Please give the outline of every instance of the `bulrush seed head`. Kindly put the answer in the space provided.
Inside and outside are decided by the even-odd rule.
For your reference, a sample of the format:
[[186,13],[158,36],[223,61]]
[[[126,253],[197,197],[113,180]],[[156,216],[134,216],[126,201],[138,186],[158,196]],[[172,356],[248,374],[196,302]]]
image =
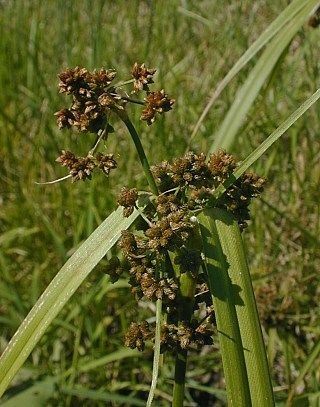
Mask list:
[[148,84],[154,83],[153,78],[154,73],[155,75],[156,69],[146,68],[145,64],[144,63],[140,65],[136,62],[133,66],[131,72],[131,74],[134,79],[134,92],[138,92],[139,91],[144,90],[148,91],[149,89]]
[[[180,350],[195,349],[212,344],[212,336],[215,319],[206,275],[201,269],[202,257],[199,232],[192,210],[205,209],[216,188],[233,173],[237,166],[236,160],[222,149],[210,155],[207,162],[205,155],[191,152],[170,162],[165,161],[152,167],[152,172],[161,194],[151,201],[156,210],[147,212],[149,228],[144,225],[138,236],[124,231],[119,245],[130,264],[130,282],[133,292],[137,298],[152,301],[162,299],[167,322],[162,328],[161,341],[161,351],[176,352]],[[238,221],[240,228],[244,228],[249,217],[249,205],[252,199],[262,192],[265,180],[253,173],[245,173],[224,193],[215,206],[232,212]],[[130,211],[137,199],[137,191],[123,188],[117,202]],[[186,297],[183,291],[183,278],[193,279],[195,293],[193,298]],[[192,316],[184,319],[181,309],[190,303]],[[164,260],[169,252],[173,261],[163,269]],[[138,340],[133,342],[134,346],[138,346],[142,349],[141,339],[138,335]],[[131,345],[127,339],[127,344]]]
[[125,345],[133,349],[136,348],[141,351],[143,351],[145,347],[145,341],[149,339],[152,335],[149,328],[149,324],[145,321],[142,323],[136,323],[132,322],[129,329],[126,334],[125,337]]
[[124,187],[121,190],[119,195],[117,201],[120,206],[124,207],[123,214],[126,217],[130,216],[133,212],[135,207],[136,202],[138,198],[138,192],[136,188],[128,189],[130,188]]
[[[140,64],[135,63],[131,72],[134,84],[134,91],[147,91],[145,101],[130,98],[123,88],[124,85],[133,82],[131,80],[113,85],[112,83],[116,76],[116,70],[103,68],[90,71],[83,67],[68,68],[59,74],[59,92],[71,96],[72,100],[69,107],[60,109],[55,114],[59,129],[73,128],[82,133],[95,133],[98,137],[97,145],[102,140],[106,140],[109,133],[113,132],[113,128],[109,123],[110,116],[115,115],[125,123],[128,118],[125,108],[129,102],[145,106],[143,110],[141,118],[151,124],[155,119],[157,113],[161,114],[171,110],[174,100],[168,98],[164,90],[153,92],[149,92],[149,85],[153,83],[153,76],[157,70],[151,68],[147,68],[144,63]],[[72,181],[90,178],[94,167],[101,169],[106,175],[117,166],[112,154],[103,155],[99,153],[94,157],[88,157],[94,153],[90,150],[86,157],[78,157],[73,167],[69,169],[72,174]],[[129,216],[133,210],[133,205],[124,209],[125,216]],[[98,149],[96,144],[93,150]]]
[[142,111],[141,120],[146,121],[148,125],[151,125],[155,120],[157,113],[162,114],[171,110],[173,105],[175,101],[174,99],[169,99],[168,96],[163,89],[162,90],[148,93],[145,99],[146,105],[145,109]]

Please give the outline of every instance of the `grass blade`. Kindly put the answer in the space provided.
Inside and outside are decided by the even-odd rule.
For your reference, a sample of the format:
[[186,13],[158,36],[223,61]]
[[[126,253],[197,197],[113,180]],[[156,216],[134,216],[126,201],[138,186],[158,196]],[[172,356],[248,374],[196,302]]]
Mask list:
[[20,326],[5,350],[0,359],[0,397],[16,373],[27,358],[52,321],[83,281],[111,247],[115,244],[119,237],[122,230],[127,229],[140,214],[137,210],[128,218],[124,218],[122,214],[122,209],[118,208],[98,227],[64,265],[52,281],[36,303]]
[[[263,47],[269,41],[292,20],[299,11],[308,3],[307,1],[295,0],[287,6],[283,12],[271,23],[261,35],[247,50],[235,64],[224,78],[218,85],[208,103],[203,111],[194,128],[190,138],[190,142],[195,136],[208,113],[224,89],[241,70]],[[316,5],[316,1],[311,2]]]
[[154,352],[153,363],[152,380],[148,397],[146,407],[151,407],[153,399],[155,394],[157,383],[159,371],[160,357],[161,333],[161,327],[162,305],[162,300],[158,299],[156,303],[156,330],[155,335]]
[[215,199],[219,198],[226,190],[230,186],[253,164],[285,133],[316,101],[320,98],[320,88],[315,93],[308,98],[305,102],[282,123],[273,133],[250,154],[241,164],[227,180],[216,189],[214,195]]
[[299,30],[314,7],[319,1],[312,0],[303,2],[305,5],[292,19],[283,30],[279,32],[265,50],[243,85],[238,91],[234,101],[217,133],[209,151],[211,152],[220,147],[228,150],[233,144],[235,137],[245,118],[265,82],[274,68],[284,51],[287,47],[294,36]]
[[227,392],[228,405],[232,406],[247,407],[251,406],[251,400],[243,348],[236,311],[236,303],[237,297],[231,280],[229,274],[229,267],[222,249],[215,220],[216,209],[210,209],[204,211],[199,215],[199,219],[207,270],[210,291],[212,296],[215,310],[219,341],[220,345]]
[[214,213],[215,223],[218,235],[226,261],[229,266],[229,276],[232,283],[237,287],[241,301],[236,303],[236,310],[244,353],[248,377],[251,396],[253,406],[269,407],[274,405],[272,388],[267,359],[265,346],[263,340],[259,318],[249,271],[248,267],[243,243],[239,227],[237,221],[228,212],[215,208]]
[[320,353],[320,340],[314,347],[311,353],[306,360],[298,376],[292,386],[290,392],[289,392],[287,401],[286,406],[289,407],[291,406],[295,391],[302,381],[306,375],[310,370],[314,369],[315,365],[315,361],[318,357]]

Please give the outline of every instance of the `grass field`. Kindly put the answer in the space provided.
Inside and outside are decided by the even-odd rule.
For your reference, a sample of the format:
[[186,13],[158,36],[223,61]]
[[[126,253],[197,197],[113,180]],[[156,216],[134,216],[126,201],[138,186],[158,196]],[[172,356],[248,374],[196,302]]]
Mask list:
[[[116,206],[116,196],[123,185],[147,189],[134,148],[121,123],[115,122],[115,133],[108,139],[108,151],[115,154],[120,167],[108,177],[98,176],[87,182],[40,186],[34,183],[52,180],[66,174],[54,161],[62,149],[70,149],[81,155],[86,153],[94,141],[90,135],[58,130],[53,114],[67,103],[57,89],[57,74],[65,67],[83,66],[89,69],[104,67],[117,69],[119,78],[128,77],[135,60],[157,68],[157,82],[176,102],[174,109],[149,127],[139,121],[139,108],[133,115],[151,163],[173,158],[189,149],[207,152],[237,90],[244,81],[258,57],[242,70],[221,95],[190,144],[190,135],[213,90],[247,48],[287,5],[287,1],[272,0],[214,1],[80,0],[76,1],[4,0],[0,2],[0,84],[0,232],[0,353],[41,293],[66,260],[79,245]],[[266,340],[276,397],[280,405],[305,367],[305,374],[295,390],[302,395],[296,405],[320,405],[320,367],[317,347],[310,367],[305,363],[319,340],[320,207],[319,202],[320,172],[319,104],[311,108],[255,166],[255,171],[269,180],[262,199],[255,202],[252,209],[252,220],[244,235]],[[124,279],[111,286],[103,271],[103,261],[79,289],[48,330],[15,380],[16,385],[41,378],[47,380],[37,385],[38,399],[49,397],[51,405],[76,406],[97,406],[144,405],[151,379],[152,349],[142,354],[123,347],[123,334],[131,321],[154,316],[152,305],[138,308]],[[239,160],[243,159],[307,98],[319,87],[319,31],[305,24],[280,58],[249,113],[231,148]],[[214,352],[191,355],[187,383],[187,396],[190,406],[225,405],[219,348],[215,341]],[[156,394],[158,406],[170,406],[172,366],[165,363]],[[13,407],[30,400],[29,405],[47,405],[31,399],[33,393],[26,390]]]

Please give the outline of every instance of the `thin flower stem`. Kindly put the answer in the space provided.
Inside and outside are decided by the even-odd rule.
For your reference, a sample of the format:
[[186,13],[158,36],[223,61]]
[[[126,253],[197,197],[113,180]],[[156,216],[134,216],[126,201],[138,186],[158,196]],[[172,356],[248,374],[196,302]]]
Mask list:
[[161,326],[162,304],[162,300],[158,299],[156,302],[156,320],[155,341],[154,352],[153,363],[152,380],[149,393],[147,402],[146,407],[151,407],[155,392],[158,378],[160,361],[160,352],[161,330]]
[[145,102],[138,99],[134,99],[129,97],[123,96],[121,96],[121,99],[132,103],[141,105],[145,105]]
[[130,84],[134,82],[134,79],[130,79],[130,80],[119,82],[113,85],[111,85],[106,89],[113,88],[118,88],[124,85]]
[[96,150],[98,147],[102,139],[106,137],[107,132],[106,128],[102,130],[98,136],[94,145],[90,151],[88,152],[88,156],[91,155],[93,155]]
[[35,184],[40,185],[50,185],[58,183],[63,181],[72,177],[71,174],[69,174],[63,177],[52,181],[42,182],[35,182]]
[[151,171],[149,163],[145,153],[139,136],[133,124],[124,110],[117,109],[116,112],[127,128],[135,145],[139,158],[149,185],[151,190],[155,195],[159,195],[158,189]]

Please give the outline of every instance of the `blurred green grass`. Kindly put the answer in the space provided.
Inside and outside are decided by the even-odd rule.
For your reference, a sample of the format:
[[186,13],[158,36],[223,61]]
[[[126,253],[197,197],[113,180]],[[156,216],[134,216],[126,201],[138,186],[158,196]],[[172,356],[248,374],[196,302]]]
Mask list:
[[[65,174],[54,162],[60,150],[69,148],[80,154],[85,154],[93,141],[90,135],[64,133],[57,129],[53,113],[67,103],[57,90],[57,74],[66,66],[75,66],[116,68],[119,79],[126,78],[134,61],[143,62],[158,69],[155,87],[164,88],[176,101],[175,109],[150,127],[139,121],[139,108],[131,111],[152,164],[185,152],[194,125],[214,88],[241,55],[286,5],[287,1],[213,1],[82,0],[76,1],[5,0],[0,3],[0,81],[1,85],[0,100],[0,293],[0,352],[37,298],[70,254],[115,207],[115,197],[122,185],[146,188],[131,142],[120,123],[115,123],[116,132],[108,140],[108,150],[116,155],[119,167],[108,179],[98,176],[89,182],[73,184],[68,182],[50,186],[39,186],[34,182],[50,180]],[[258,298],[265,287],[275,287],[277,296],[264,298],[266,308],[279,313],[276,344],[269,355],[274,354],[274,379],[280,390],[290,387],[312,347],[319,337],[318,291],[320,260],[318,246],[320,226],[319,186],[320,176],[319,104],[303,117],[255,168],[258,173],[267,177],[269,182],[263,201],[255,202],[251,224],[245,235],[252,273],[256,279]],[[40,374],[61,375],[59,389],[76,385],[141,397],[147,392],[138,386],[151,380],[151,353],[145,358],[129,358],[83,373],[77,370],[78,363],[98,359],[122,347],[123,333],[131,320],[152,316],[150,309],[138,309],[124,284],[112,288],[103,274],[101,265],[80,289],[46,334],[28,362],[28,378]],[[245,158],[268,134],[319,86],[319,31],[306,26],[294,39],[264,87],[237,138],[232,150],[239,159]],[[192,149],[206,152],[233,99],[236,90],[245,80],[252,64],[241,72],[223,93],[208,116],[192,144]],[[208,354],[194,359],[189,381],[193,384],[205,376]],[[317,390],[316,379],[320,373],[317,366],[307,382],[309,392]],[[221,379],[216,373],[202,383],[219,387]],[[76,402],[77,396],[59,394],[66,406]],[[219,357],[214,353],[209,359],[219,372]],[[170,393],[170,383],[163,379],[159,388]],[[268,312],[264,325],[268,332],[272,326]],[[165,365],[163,377],[171,377],[170,366]],[[74,368],[72,375],[62,376],[70,367]],[[91,400],[87,405],[101,405]],[[169,404],[164,397],[160,403]],[[188,398],[195,397],[195,389]]]

